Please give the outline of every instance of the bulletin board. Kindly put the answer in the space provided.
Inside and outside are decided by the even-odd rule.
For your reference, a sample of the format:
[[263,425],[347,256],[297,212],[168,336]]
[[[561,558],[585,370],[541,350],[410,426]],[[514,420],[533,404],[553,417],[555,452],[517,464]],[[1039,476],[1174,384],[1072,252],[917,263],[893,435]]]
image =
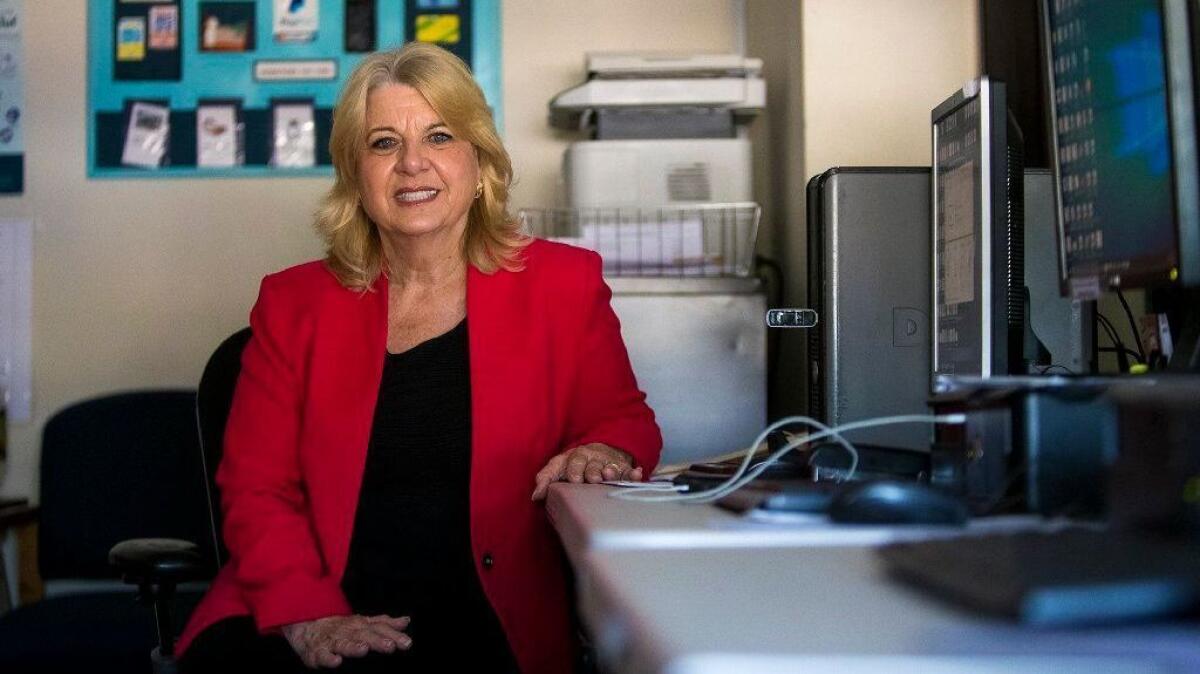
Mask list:
[[307,176],[332,174],[328,143],[335,101],[347,76],[366,54],[417,40],[436,43],[461,56],[470,66],[494,114],[498,128],[502,128],[499,0],[88,0],[88,176],[96,178]]

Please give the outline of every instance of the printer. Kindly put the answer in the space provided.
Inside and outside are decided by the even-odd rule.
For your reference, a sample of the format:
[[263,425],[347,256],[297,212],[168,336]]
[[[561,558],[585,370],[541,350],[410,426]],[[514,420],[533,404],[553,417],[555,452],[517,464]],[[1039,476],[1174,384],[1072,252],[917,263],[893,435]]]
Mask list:
[[563,177],[566,206],[575,208],[652,207],[752,201],[751,148],[745,127],[766,105],[761,59],[728,54],[596,53],[586,56],[587,81],[556,96],[550,102],[550,125],[565,130],[586,132],[590,139],[571,143],[563,155]]
[[685,464],[746,447],[766,423],[766,300],[761,281],[753,276],[755,243],[760,210],[753,200],[751,147],[746,126],[765,106],[762,60],[723,54],[599,53],[586,56],[587,81],[554,97],[549,104],[550,126],[581,134],[564,152],[562,180],[565,209],[522,209],[522,219],[533,235],[550,237],[599,252],[633,370],[664,435],[663,462]]

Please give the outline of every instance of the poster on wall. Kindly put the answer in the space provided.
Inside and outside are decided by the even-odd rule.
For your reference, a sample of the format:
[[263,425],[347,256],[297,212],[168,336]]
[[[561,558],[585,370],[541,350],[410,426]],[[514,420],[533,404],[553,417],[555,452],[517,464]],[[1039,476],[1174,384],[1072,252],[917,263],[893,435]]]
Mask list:
[[22,131],[24,108],[24,57],[22,37],[23,25],[22,0],[0,0],[0,194],[21,194],[24,187],[24,136]]
[[274,151],[271,164],[278,167],[293,168],[312,167],[315,163],[315,128],[312,101],[280,101],[273,106],[273,125]]
[[196,118],[197,158],[197,166],[208,168],[227,168],[242,165],[244,161],[244,155],[242,141],[243,127],[240,121],[239,106],[232,102],[202,102],[197,108]]
[[274,0],[274,7],[273,30],[275,41],[279,43],[304,42],[310,42],[316,38],[319,22],[319,7],[318,0]]
[[136,102],[131,105],[128,126],[122,158],[122,163],[128,166],[147,168],[157,168],[162,164],[167,146],[170,132],[169,117],[169,109],[165,106],[144,102]]

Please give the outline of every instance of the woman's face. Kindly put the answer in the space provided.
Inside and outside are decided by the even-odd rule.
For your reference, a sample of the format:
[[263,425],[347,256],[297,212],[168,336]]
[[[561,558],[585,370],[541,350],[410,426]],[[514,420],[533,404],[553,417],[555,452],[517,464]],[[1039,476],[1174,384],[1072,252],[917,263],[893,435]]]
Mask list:
[[418,91],[404,84],[388,84],[374,89],[367,98],[365,146],[359,152],[359,191],[363,207],[382,235],[418,237],[435,233],[457,233],[460,237],[465,230],[467,215],[479,182],[479,166],[475,149],[468,141],[458,139]]

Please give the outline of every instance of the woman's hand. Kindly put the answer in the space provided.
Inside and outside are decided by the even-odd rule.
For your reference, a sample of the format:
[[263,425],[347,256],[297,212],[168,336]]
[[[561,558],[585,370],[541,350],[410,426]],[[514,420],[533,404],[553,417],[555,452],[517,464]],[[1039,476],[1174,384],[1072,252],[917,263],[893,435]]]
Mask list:
[[372,651],[391,653],[397,649],[406,650],[411,646],[411,638],[402,631],[409,623],[409,617],[393,618],[385,615],[373,616],[350,615],[346,616],[334,616],[282,626],[282,633],[306,666],[313,669],[339,667],[344,657],[361,657]]
[[536,478],[536,486],[532,496],[533,501],[544,499],[551,483],[562,480],[574,483],[594,483],[617,480],[639,481],[643,478],[642,469],[633,467],[633,461],[630,455],[620,450],[602,443],[591,443],[567,450],[552,458],[543,469],[538,472]]

